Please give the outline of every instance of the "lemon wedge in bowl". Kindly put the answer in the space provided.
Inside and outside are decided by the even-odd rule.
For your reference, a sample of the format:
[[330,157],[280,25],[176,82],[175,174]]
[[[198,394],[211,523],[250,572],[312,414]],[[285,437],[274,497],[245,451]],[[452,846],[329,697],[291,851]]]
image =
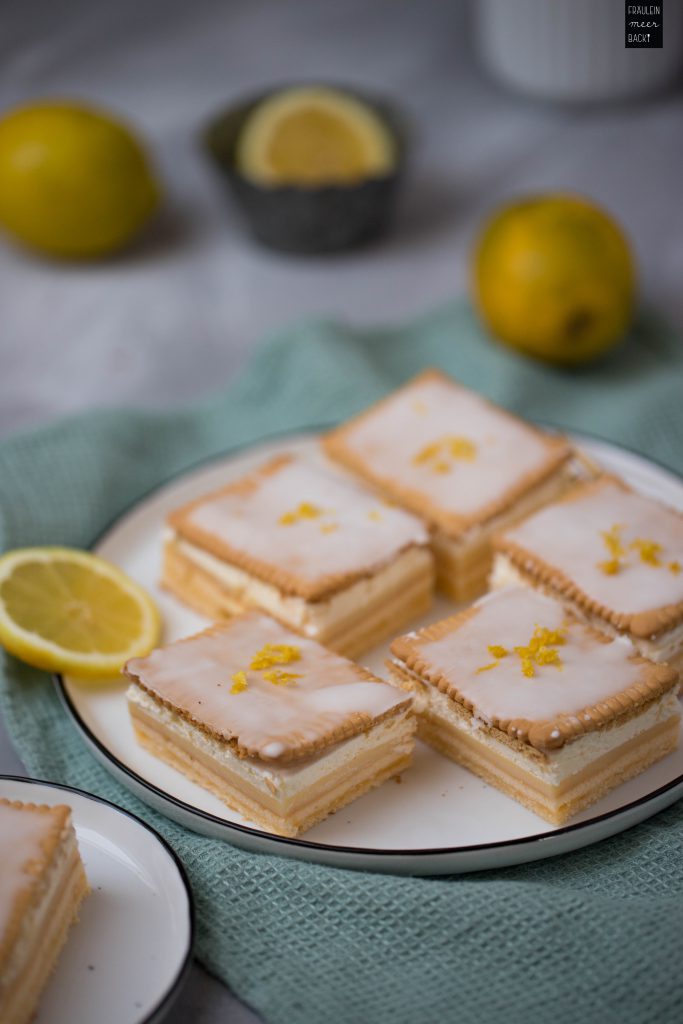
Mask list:
[[159,640],[161,620],[155,603],[146,591],[114,565],[88,552],[60,547],[40,547],[13,550],[0,557],[0,645],[20,659],[38,668],[66,673],[86,680],[114,675],[129,658],[147,654]]
[[349,93],[326,86],[300,86],[275,92],[256,105],[241,130],[237,146],[236,163],[238,171],[251,181],[264,186],[299,186],[309,188],[352,184],[390,174],[396,162],[396,147],[391,131],[370,105]]
[[319,82],[276,88],[242,99],[217,114],[206,126],[202,139],[207,155],[228,187],[253,236],[263,244],[280,251],[308,255],[338,252],[376,240],[390,226],[406,159],[408,135],[403,117],[393,104],[381,98]]

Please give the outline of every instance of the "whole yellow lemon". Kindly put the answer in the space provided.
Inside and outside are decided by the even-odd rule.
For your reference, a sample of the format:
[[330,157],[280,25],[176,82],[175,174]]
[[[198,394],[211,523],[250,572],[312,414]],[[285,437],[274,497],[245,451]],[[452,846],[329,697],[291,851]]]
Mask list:
[[106,114],[85,106],[68,103],[42,103],[18,108],[0,120],[0,224],[22,244],[53,256],[78,259],[101,257],[120,249],[132,240],[147,222],[159,203],[160,191],[141,145],[126,126]]
[[476,243],[473,262],[473,288],[475,303],[485,324],[502,343],[536,357],[561,364],[579,364],[596,358],[621,341],[632,319],[635,299],[635,268],[629,245],[619,226],[606,212],[583,198],[562,194],[545,194],[514,202],[496,211],[484,227]]

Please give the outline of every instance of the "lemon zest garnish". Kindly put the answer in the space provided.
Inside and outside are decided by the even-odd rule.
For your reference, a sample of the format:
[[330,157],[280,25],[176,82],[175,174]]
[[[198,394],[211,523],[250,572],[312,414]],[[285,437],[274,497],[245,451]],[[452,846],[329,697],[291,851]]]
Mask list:
[[601,531],[601,536],[608,552],[615,558],[621,558],[626,552],[622,542],[620,534],[624,527],[620,524],[613,524],[608,531]]
[[505,648],[499,645],[489,645],[488,648],[489,653],[495,658],[498,659],[505,657],[509,654],[509,651]]
[[441,473],[446,473],[450,471],[453,462],[457,460],[466,461],[474,461],[477,452],[476,445],[468,438],[455,435],[448,435],[428,444],[413,457],[413,464],[418,465],[429,465],[434,472]]
[[612,559],[597,563],[597,566],[601,571],[607,575],[614,575],[618,574],[622,567],[622,563],[617,559]]
[[558,668],[563,667],[559,652],[554,648],[565,645],[564,629],[553,630],[537,625],[527,645],[523,646],[517,646],[513,649],[520,659],[520,667],[524,676],[532,678],[535,674],[535,666],[552,665]]
[[327,523],[320,526],[320,532],[324,534],[330,534],[334,532],[339,529],[339,524],[335,523]]
[[662,562],[659,556],[662,551],[662,545],[654,541],[639,538],[634,540],[630,546],[639,553],[641,561],[647,564],[658,567],[662,566]]
[[382,515],[380,511],[376,509],[372,509],[372,510],[368,512],[368,519],[377,522],[382,520]]
[[508,655],[509,651],[505,648],[499,645],[488,645],[488,651],[496,660],[477,669],[475,674],[490,670],[496,667],[500,659]]
[[419,465],[432,460],[438,455],[441,449],[441,442],[437,441],[427,445],[413,457],[413,464]]
[[276,665],[288,664],[300,660],[301,656],[301,652],[299,647],[293,645],[279,644],[271,644],[267,643],[261,650],[254,655],[250,667],[253,670],[259,670],[269,668]]
[[318,518],[323,514],[323,509],[309,502],[302,502],[294,510],[287,512],[280,516],[278,523],[281,525],[292,525],[302,520]]
[[298,673],[287,672],[277,669],[263,673],[264,680],[274,685],[286,685],[297,679],[302,678],[302,674]]
[[559,665],[561,661],[558,651],[554,648],[542,646],[535,654],[535,662],[540,665],[550,664]]
[[547,628],[537,626],[534,637],[538,639],[541,645],[563,646],[566,642],[564,629],[551,630]]
[[[644,538],[636,538],[625,548],[620,534],[624,527],[620,524],[615,524],[608,530],[600,533],[604,544],[612,557],[604,561],[597,563],[597,567],[607,575],[616,575],[627,564],[625,560],[629,551],[637,552],[642,563],[657,568],[665,567],[662,559],[663,547],[659,542]],[[682,570],[678,561],[670,561],[665,565],[672,573],[677,574]]]
[[447,451],[453,459],[459,459],[467,461],[474,461],[476,457],[476,446],[470,439],[463,437],[451,437],[448,441]]
[[245,671],[239,671],[232,676],[233,684],[230,690],[230,694],[238,694],[246,690],[248,685]]
[[613,524],[608,530],[599,532],[604,544],[611,558],[601,562],[597,563],[597,568],[607,575],[616,575],[622,567],[621,560],[626,553],[621,536],[621,532],[624,527],[620,524]]
[[[275,665],[286,664],[300,660],[301,656],[300,650],[297,646],[282,644],[267,644],[253,656],[249,669],[256,671],[269,668]],[[275,685],[285,685],[297,678],[301,678],[301,674],[286,672],[279,669],[264,673],[262,678]],[[247,689],[247,677],[245,671],[239,671],[232,676],[233,684],[230,691],[233,694],[237,694]]]

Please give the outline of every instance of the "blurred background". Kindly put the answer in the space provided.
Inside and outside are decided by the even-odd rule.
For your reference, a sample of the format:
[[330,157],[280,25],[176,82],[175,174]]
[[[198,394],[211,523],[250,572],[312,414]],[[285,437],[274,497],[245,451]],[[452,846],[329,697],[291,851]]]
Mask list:
[[[483,218],[498,202],[523,194],[556,189],[584,192],[618,219],[635,249],[644,301],[675,322],[683,321],[683,207],[679,199],[683,152],[683,100],[672,60],[679,0],[668,2],[664,50],[624,50],[622,2],[616,3],[615,55],[657,58],[654,83],[635,81],[633,67],[611,89],[614,100],[587,101],[611,93],[604,81],[591,86],[590,67],[579,67],[579,89],[560,81],[560,102],[546,98],[554,90],[526,81],[520,93],[483,66],[473,26],[477,13],[499,23],[518,63],[529,70],[530,62],[492,7],[516,8],[517,26],[533,0],[470,4],[457,0],[345,0],[196,0],[191,4],[168,0],[51,3],[26,0],[5,8],[0,39],[0,97],[2,112],[33,99],[64,98],[96,104],[127,121],[143,141],[165,194],[158,219],[132,248],[104,262],[50,262],[3,242],[0,246],[0,432],[25,428],[82,407],[125,402],[157,406],[187,400],[228,384],[264,334],[292,320],[318,313],[358,323],[398,321],[466,292],[472,240]],[[199,143],[207,119],[245,94],[299,78],[337,81],[389,97],[411,127],[409,161],[393,225],[383,238],[356,250],[318,258],[273,252],[252,240]],[[581,52],[588,53],[600,28],[595,13],[613,0],[599,0],[586,15]],[[547,0],[565,40],[582,18],[565,19],[566,0]],[[531,49],[557,68],[562,61],[537,39]],[[585,0],[571,0],[575,16]]]
[[[0,36],[0,116],[29,101],[63,99],[93,104],[124,120],[142,141],[164,196],[156,217],[130,247],[104,260],[58,261],[0,239],[0,434],[25,429],[79,409],[125,403],[161,407],[198,397],[229,385],[262,337],[291,321],[317,314],[357,324],[393,324],[470,293],[472,248],[482,225],[495,206],[522,196],[556,190],[583,193],[610,214],[628,238],[636,260],[640,301],[679,328],[683,325],[683,95],[680,89],[682,0],[667,0],[663,49],[631,49],[624,46],[624,4],[619,0],[334,0],[118,0],[25,1],[4,6]],[[408,127],[408,157],[393,221],[383,235],[356,249],[316,256],[267,249],[250,235],[238,203],[231,199],[200,142],[203,130],[216,113],[254,92],[298,80],[331,81],[387,98]],[[257,1019],[197,968],[172,1021],[252,1021]]]

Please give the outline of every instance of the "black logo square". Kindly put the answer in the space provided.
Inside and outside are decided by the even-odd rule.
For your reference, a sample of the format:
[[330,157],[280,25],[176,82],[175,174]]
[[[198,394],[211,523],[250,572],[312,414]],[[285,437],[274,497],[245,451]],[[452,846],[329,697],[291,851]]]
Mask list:
[[644,4],[625,2],[625,48],[663,48],[663,0],[659,0],[658,3]]

